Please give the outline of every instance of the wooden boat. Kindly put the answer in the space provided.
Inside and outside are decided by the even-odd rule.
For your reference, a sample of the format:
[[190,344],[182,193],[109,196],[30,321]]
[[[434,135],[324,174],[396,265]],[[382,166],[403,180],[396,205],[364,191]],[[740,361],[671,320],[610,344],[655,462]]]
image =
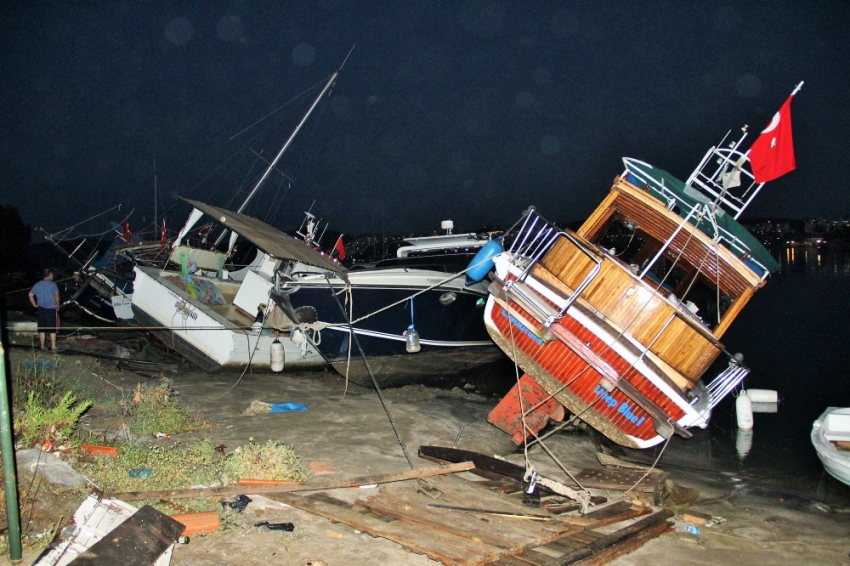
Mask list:
[[850,485],[850,408],[829,407],[814,423],[811,434],[811,441],[826,471],[831,475],[845,484]]
[[[711,148],[686,182],[645,162],[624,157],[625,170],[615,179],[609,193],[576,232],[560,228],[531,208],[524,213],[507,251],[497,256],[484,320],[492,338],[526,374],[490,416],[490,422],[512,434],[516,444],[527,440],[550,421],[562,418],[566,410],[617,443],[630,448],[649,448],[676,434],[690,438],[689,427],[706,427],[713,408],[742,382],[749,372],[741,355],[729,353],[719,341],[750,299],[779,267],[768,251],[736,220],[762,187],[749,168],[749,156],[739,148],[746,135],[746,127],[738,141]],[[710,378],[705,374],[721,355],[728,360]]]

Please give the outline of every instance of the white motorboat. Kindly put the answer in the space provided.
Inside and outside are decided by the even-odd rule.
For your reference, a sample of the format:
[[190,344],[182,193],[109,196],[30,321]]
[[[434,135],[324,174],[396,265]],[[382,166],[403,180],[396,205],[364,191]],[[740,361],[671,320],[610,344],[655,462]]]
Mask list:
[[835,407],[830,407],[814,422],[811,434],[811,440],[814,447],[827,472],[834,477],[845,484],[850,485],[850,407],[841,408]]

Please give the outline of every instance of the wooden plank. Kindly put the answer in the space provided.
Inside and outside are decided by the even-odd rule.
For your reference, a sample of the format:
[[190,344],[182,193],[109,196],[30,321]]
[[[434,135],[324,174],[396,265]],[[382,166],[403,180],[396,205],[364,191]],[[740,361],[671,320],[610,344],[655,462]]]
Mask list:
[[637,464],[625,461],[610,455],[599,452],[597,452],[596,456],[601,465],[608,467],[612,467],[632,469],[641,470],[645,471],[651,468],[648,466]]
[[[419,449],[418,457],[440,463],[469,461],[475,464],[475,468],[469,471],[475,474],[491,479],[502,478],[508,478],[522,482],[526,470],[521,466],[482,454],[470,451],[445,447],[422,445]],[[604,497],[596,496],[591,496],[591,504],[598,505],[608,500]],[[577,487],[579,486],[568,478],[558,481],[569,487]],[[537,488],[541,493],[559,495],[539,484]]]
[[580,524],[595,527],[602,525],[606,519],[612,516],[616,516],[622,513],[627,512],[632,510],[632,505],[630,501],[624,500],[620,500],[592,510],[585,514],[571,519],[572,524]]
[[597,524],[590,528],[596,528],[618,523],[632,519],[636,517],[648,514],[652,512],[651,507],[639,506],[635,506],[630,509],[624,511],[618,514],[612,514],[598,520]]
[[665,521],[656,525],[643,530],[625,539],[617,544],[599,552],[588,558],[575,563],[578,566],[601,566],[610,562],[641,547],[649,541],[661,535],[668,529],[672,527],[673,523]]
[[554,560],[547,564],[547,566],[564,566],[575,563],[581,560],[596,554],[601,551],[617,544],[631,536],[644,530],[664,522],[674,514],[669,509],[664,509],[635,522],[630,525],[605,536],[581,548],[566,554],[560,558]]
[[[509,538],[490,533],[485,529],[475,529],[468,525],[464,529],[448,525],[444,518],[434,518],[428,514],[422,513],[423,509],[419,508],[414,509],[415,514],[403,511],[400,507],[394,507],[358,501],[354,504],[376,513],[391,517],[425,529],[444,532],[463,537],[475,542],[481,542],[503,548],[511,547],[516,542]],[[488,523],[484,523],[485,528]]]
[[[371,498],[366,502],[358,502],[357,505],[410,522],[420,528],[445,529],[457,535],[482,540],[492,545],[505,548],[503,552],[489,556],[485,562],[497,560],[502,556],[518,553],[534,547],[544,545],[565,535],[580,530],[585,527],[568,524],[565,517],[551,517],[555,521],[545,522],[519,520],[489,515],[463,514],[426,507],[434,504],[434,500],[409,490],[397,490],[391,495],[382,490],[380,494]],[[520,504],[517,499],[500,496],[480,487],[478,482],[472,482],[456,477],[440,477],[435,486],[444,493],[441,503],[458,503],[464,505],[472,503],[480,507],[496,508],[520,514],[529,514],[529,508]]]
[[74,560],[74,565],[87,566],[112,566],[119,564],[130,566],[150,566],[175,542],[184,529],[184,525],[150,506],[146,505],[123,522]]
[[283,485],[255,486],[235,486],[231,487],[129,492],[109,493],[104,496],[126,501],[145,499],[167,499],[216,497],[246,494],[260,494],[283,493],[353,487],[364,485],[388,483],[467,471],[472,471],[476,466],[471,462],[466,461],[437,468],[422,468],[377,475],[325,480]]
[[516,555],[512,556],[506,556],[491,564],[494,566],[539,566],[538,563],[530,561],[530,560],[523,557],[526,555]]
[[[584,469],[573,475],[577,482],[587,488],[593,488],[613,490],[630,490],[654,493],[670,474],[660,470],[654,470],[641,479],[645,472],[637,470],[600,470]],[[635,487],[639,479],[641,481]]]
[[337,522],[343,523],[374,536],[385,538],[447,565],[462,565],[479,563],[483,556],[498,549],[481,542],[471,541],[463,537],[444,532],[418,530],[400,521],[396,521],[388,523],[369,513],[360,513],[345,502],[331,498],[325,494],[316,494],[308,496],[301,496],[290,494],[273,494],[270,498],[310,513],[318,515]]

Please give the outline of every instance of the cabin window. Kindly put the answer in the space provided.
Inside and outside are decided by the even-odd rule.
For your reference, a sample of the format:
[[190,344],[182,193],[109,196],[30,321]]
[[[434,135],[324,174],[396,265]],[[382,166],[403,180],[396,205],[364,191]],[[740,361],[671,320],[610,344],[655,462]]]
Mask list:
[[637,276],[643,274],[642,280],[651,289],[657,289],[665,296],[680,302],[693,317],[711,330],[718,325],[720,320],[734,299],[722,291],[718,294],[715,281],[698,272],[697,267],[677,258],[674,250],[667,250],[650,265],[664,243],[641,229],[638,225],[615,214],[590,237],[590,241],[605,251],[607,255]]

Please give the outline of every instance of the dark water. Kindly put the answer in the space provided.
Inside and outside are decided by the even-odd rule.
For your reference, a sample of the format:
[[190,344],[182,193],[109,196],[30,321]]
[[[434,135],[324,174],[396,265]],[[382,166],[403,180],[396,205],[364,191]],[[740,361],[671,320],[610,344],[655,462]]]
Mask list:
[[825,473],[809,439],[813,421],[829,406],[850,406],[850,372],[847,367],[850,356],[850,249],[819,249],[812,247],[784,247],[772,251],[782,268],[758,291],[724,337],[723,342],[732,352],[742,352],[751,371],[745,382],[745,387],[777,390],[780,397],[777,413],[755,413],[750,450],[743,458],[737,447],[746,445],[746,439],[738,439],[733,397],[728,397],[715,409],[709,428],[689,440],[673,439],[663,460],[687,462],[695,466],[743,474],[751,478],[765,478],[822,500],[850,498],[850,489]]

